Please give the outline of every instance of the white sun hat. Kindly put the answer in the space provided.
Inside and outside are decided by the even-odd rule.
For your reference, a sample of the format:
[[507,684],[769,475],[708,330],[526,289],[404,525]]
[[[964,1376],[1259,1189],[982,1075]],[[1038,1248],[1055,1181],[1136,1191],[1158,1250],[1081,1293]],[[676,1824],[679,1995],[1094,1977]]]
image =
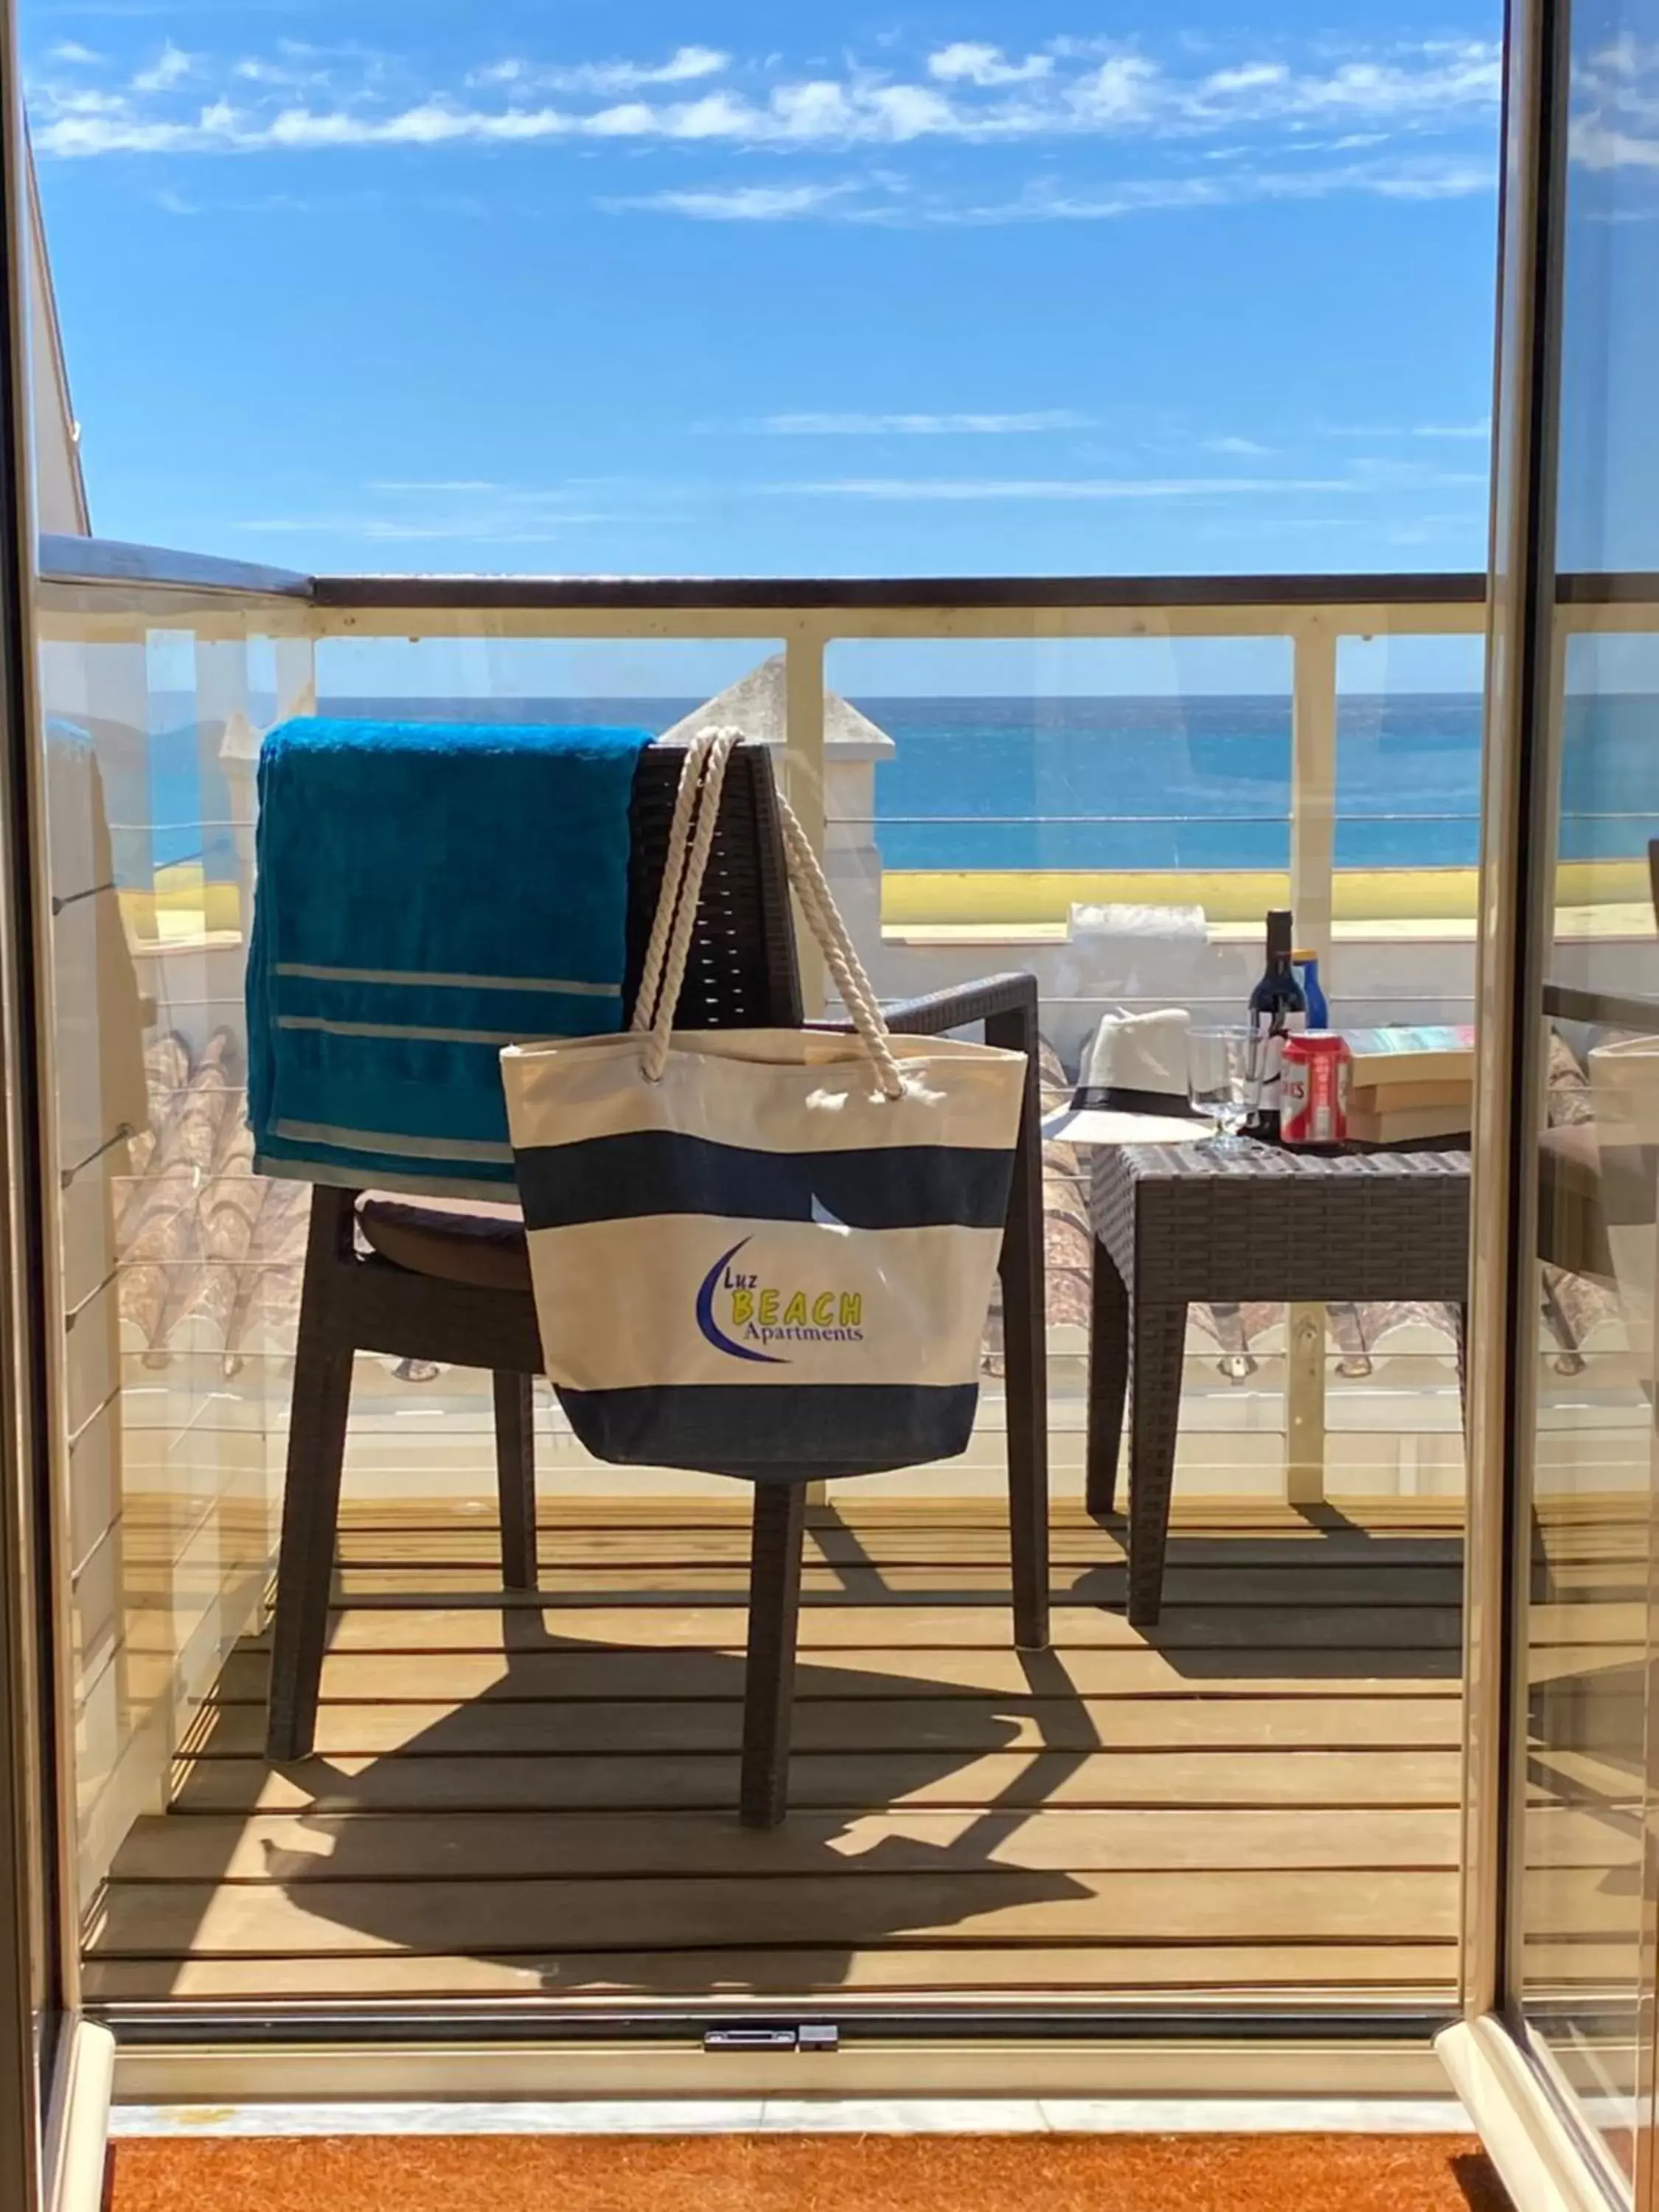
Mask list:
[[1211,1133],[1209,1125],[1194,1114],[1188,1102],[1188,1041],[1191,1018],[1186,1009],[1174,1008],[1139,1014],[1120,1012],[1105,1015],[1085,1053],[1071,1105],[1050,1115],[1043,1123],[1043,1136],[1074,1144],[1185,1143],[1205,1140]]

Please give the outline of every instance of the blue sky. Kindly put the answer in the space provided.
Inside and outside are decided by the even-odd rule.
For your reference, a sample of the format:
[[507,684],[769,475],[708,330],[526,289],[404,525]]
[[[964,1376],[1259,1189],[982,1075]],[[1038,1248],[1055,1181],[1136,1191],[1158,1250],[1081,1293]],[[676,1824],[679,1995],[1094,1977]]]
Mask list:
[[100,533],[317,568],[786,573],[1136,572],[1477,567],[1483,562],[1492,321],[1499,7],[1468,1],[1182,3],[1174,10],[1006,1],[781,9],[745,0],[542,1],[25,0],[22,32],[37,156],[94,513]]

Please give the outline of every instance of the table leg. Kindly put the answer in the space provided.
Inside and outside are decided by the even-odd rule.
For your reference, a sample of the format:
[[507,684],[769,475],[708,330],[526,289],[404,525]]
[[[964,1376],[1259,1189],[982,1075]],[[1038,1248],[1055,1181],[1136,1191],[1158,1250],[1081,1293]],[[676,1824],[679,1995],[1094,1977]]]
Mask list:
[[1286,1328],[1286,1499],[1293,1507],[1323,1504],[1326,1496],[1325,1353],[1327,1311],[1322,1304],[1291,1304],[1288,1310]]
[[1136,1301],[1131,1322],[1132,1363],[1130,1400],[1130,1546],[1128,1619],[1135,1626],[1151,1626],[1159,1619],[1174,1478],[1188,1315],[1187,1304],[1151,1304]]
[[1129,1362],[1129,1304],[1127,1291],[1116,1267],[1103,1244],[1096,1241],[1093,1252],[1085,1462],[1085,1495],[1087,1511],[1097,1517],[1111,1514],[1115,1509]]

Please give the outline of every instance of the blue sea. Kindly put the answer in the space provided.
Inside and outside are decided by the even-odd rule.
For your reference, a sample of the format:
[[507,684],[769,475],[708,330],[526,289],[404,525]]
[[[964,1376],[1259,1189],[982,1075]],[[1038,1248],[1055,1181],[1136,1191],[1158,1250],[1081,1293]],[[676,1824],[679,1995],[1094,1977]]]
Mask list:
[[[854,703],[895,740],[896,753],[875,775],[877,837],[890,869],[1187,870],[1285,868],[1289,861],[1290,700],[1274,696],[1114,697],[860,697]],[[1478,694],[1344,697],[1339,714],[1336,862],[1340,868],[1473,866],[1479,852],[1481,704]],[[1571,859],[1639,857],[1659,830],[1659,702],[1650,695],[1606,695],[1568,702],[1559,850]],[[157,862],[194,857],[220,846],[228,804],[213,765],[201,766],[194,726],[157,700],[144,788],[111,789],[112,818],[154,820]],[[463,720],[605,721],[665,730],[702,702],[690,699],[426,700],[418,703],[325,697],[321,711]]]

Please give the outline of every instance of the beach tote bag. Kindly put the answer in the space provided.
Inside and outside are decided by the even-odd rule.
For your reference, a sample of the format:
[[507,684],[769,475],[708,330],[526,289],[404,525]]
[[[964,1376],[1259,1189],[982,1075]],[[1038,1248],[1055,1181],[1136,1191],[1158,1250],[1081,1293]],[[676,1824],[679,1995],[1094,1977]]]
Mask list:
[[511,1046],[501,1059],[545,1366],[580,1442],[600,1460],[787,1481],[875,1472],[961,1453],[972,1431],[982,1337],[1005,1219],[1026,1076],[1024,1054],[945,1040],[890,1036],[800,824],[780,803],[791,884],[856,1029],[851,1036],[808,1030],[672,1030],[734,731],[704,732],[687,750],[662,886],[630,1034]]

